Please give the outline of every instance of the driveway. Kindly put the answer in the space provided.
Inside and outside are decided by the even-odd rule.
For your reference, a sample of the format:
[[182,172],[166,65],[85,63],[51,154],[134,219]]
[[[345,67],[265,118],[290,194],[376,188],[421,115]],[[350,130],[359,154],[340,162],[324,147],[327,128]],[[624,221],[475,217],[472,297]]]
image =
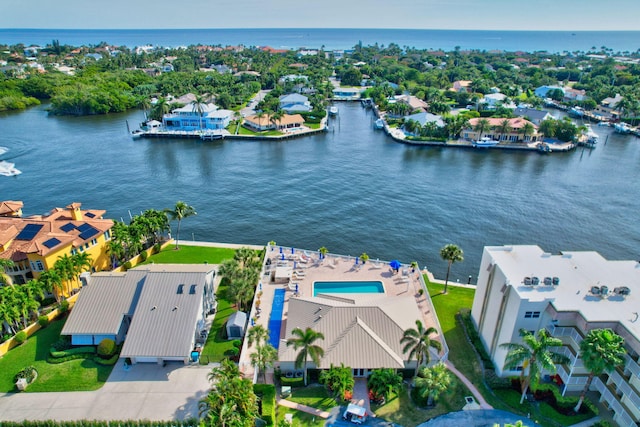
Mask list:
[[0,419],[8,421],[37,420],[53,419],[58,420],[117,420],[138,419],[161,420],[182,419],[198,416],[198,401],[207,394],[209,387],[207,378],[210,368],[206,366],[195,365],[169,364],[165,367],[154,364],[138,364],[125,371],[122,360],[115,367],[109,378],[102,388],[96,391],[84,392],[18,393],[0,396]]

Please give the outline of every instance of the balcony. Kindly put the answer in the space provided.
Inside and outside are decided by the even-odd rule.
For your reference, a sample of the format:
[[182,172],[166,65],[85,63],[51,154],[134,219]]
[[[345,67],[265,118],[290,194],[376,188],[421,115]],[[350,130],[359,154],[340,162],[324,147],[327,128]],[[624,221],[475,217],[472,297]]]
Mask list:
[[620,392],[625,396],[638,408],[640,408],[640,397],[636,391],[618,372],[614,370],[610,375],[610,378]]
[[625,370],[629,370],[631,373],[640,378],[640,367],[636,361],[630,356],[626,354],[625,359],[626,359]]
[[614,384],[606,385],[600,377],[595,377],[592,384],[601,395],[602,401],[606,402],[610,409],[616,413],[618,423],[622,426],[638,426],[627,407],[620,401]]
[[583,339],[582,333],[581,335],[576,328],[572,327],[559,327],[550,323],[547,328],[551,334],[553,336],[558,338],[563,337],[568,337],[572,339],[578,346]]

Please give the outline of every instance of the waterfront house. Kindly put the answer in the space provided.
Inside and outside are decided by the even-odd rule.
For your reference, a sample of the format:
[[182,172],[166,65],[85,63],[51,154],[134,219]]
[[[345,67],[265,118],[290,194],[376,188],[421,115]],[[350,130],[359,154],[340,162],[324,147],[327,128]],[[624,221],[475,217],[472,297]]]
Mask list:
[[548,93],[554,90],[558,90],[562,91],[563,95],[565,93],[565,89],[559,86],[554,86],[544,85],[535,89],[534,92],[535,95],[540,98],[544,98],[548,97]]
[[616,119],[620,119],[620,112],[617,107],[620,102],[623,98],[620,94],[616,94],[615,97],[610,97],[604,98],[596,108],[594,112],[607,118]]
[[134,363],[163,363],[173,361],[188,363],[192,352],[206,340],[207,331],[206,318],[215,309],[215,291],[214,287],[215,265],[172,264],[152,264],[134,268],[124,273],[99,273],[89,276],[86,287],[81,293],[61,333],[71,337],[72,345],[96,345],[107,337],[119,344],[124,341],[121,357],[128,358]]
[[564,89],[564,98],[562,98],[566,101],[583,101],[587,99],[586,91],[584,90],[580,90],[568,87]]
[[[73,203],[64,208],[55,208],[47,214],[22,217],[14,215],[0,216],[0,258],[13,260],[15,266],[5,268],[5,273],[13,283],[23,284],[31,279],[39,277],[42,272],[51,269],[57,260],[64,255],[71,255],[87,252],[92,260],[91,271],[107,269],[110,265],[107,250],[107,243],[111,238],[112,219],[103,219],[104,210],[81,210],[81,203]],[[67,295],[80,285],[72,282],[71,288],[61,291],[63,295]],[[17,208],[16,202],[12,202],[13,210]]]
[[249,116],[244,119],[243,125],[251,130],[260,132],[270,130],[289,131],[300,130],[304,125],[304,118],[299,114],[294,114],[292,115],[286,114],[278,120],[272,120],[271,116],[267,114],[261,115],[255,115]]
[[512,109],[516,109],[516,105],[511,101],[508,98],[505,94],[499,93],[489,93],[491,94],[486,94],[483,98],[479,100],[480,107],[481,109],[492,110],[496,109],[498,107],[503,107]]
[[14,201],[8,200],[6,201],[0,201],[0,216],[11,217],[21,217],[22,213],[23,201]]
[[609,261],[596,252],[564,252],[553,255],[534,245],[484,247],[471,315],[483,345],[494,363],[498,376],[518,376],[524,366],[512,371],[503,368],[507,351],[501,344],[521,341],[520,330],[535,331],[545,329],[553,336],[562,340],[563,344],[558,350],[569,358],[569,364],[556,365],[562,393],[582,391],[589,375],[580,358],[580,342],[591,329],[610,328],[624,339],[627,352],[623,365],[610,372],[595,376],[590,389],[598,393],[600,401],[613,412],[613,420],[620,426],[635,427],[640,420],[640,324],[638,313],[640,305],[640,264],[637,260]]
[[[489,124],[489,129],[480,135],[480,132],[476,131],[475,128],[479,121],[484,119],[478,118],[473,118],[469,120],[469,126],[462,131],[462,138],[473,141],[479,140],[482,136],[500,141],[517,142],[523,142],[527,143],[537,141],[540,137],[537,126],[529,121],[519,117],[510,119],[498,118],[486,118]],[[508,120],[509,126],[509,132],[505,133],[501,133],[499,129],[504,120]],[[528,135],[524,135],[523,130],[528,123],[533,127],[533,133]]]
[[230,110],[219,110],[217,106],[211,103],[200,104],[200,112],[195,104],[191,104],[172,110],[172,112],[163,116],[163,126],[168,130],[173,130],[190,131],[202,129],[211,130],[217,130],[226,128],[230,123],[235,113]]
[[417,122],[422,128],[428,123],[434,123],[435,126],[441,128],[445,126],[445,123],[442,116],[433,114],[428,112],[421,112],[415,114],[404,116],[404,122],[413,121]]
[[312,110],[312,107],[308,97],[296,93],[284,95],[279,98],[279,109],[287,113],[302,112],[308,112]]
[[404,94],[406,95],[399,95],[394,97],[395,102],[407,104],[410,108],[410,112],[427,112],[428,104],[424,101],[412,95]]
[[361,93],[364,90],[357,88],[337,88],[333,90],[333,99],[336,100],[351,101],[360,99]]
[[553,116],[546,111],[525,107],[519,107],[514,110],[514,116],[525,118],[534,124],[539,126],[542,121],[553,118]]
[[456,92],[471,92],[472,90],[472,81],[466,80],[453,81],[452,88],[449,89]]

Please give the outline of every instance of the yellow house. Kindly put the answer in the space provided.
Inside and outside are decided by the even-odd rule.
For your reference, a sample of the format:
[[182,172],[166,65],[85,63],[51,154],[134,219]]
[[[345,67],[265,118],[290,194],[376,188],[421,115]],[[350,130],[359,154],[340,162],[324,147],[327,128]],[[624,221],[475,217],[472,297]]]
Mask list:
[[[81,203],[73,203],[64,208],[55,208],[46,215],[36,215],[23,218],[14,216],[0,216],[0,259],[11,259],[15,266],[5,268],[5,273],[14,283],[22,284],[33,278],[38,278],[42,272],[51,269],[59,258],[65,255],[71,256],[78,253],[88,253],[92,260],[91,271],[99,271],[107,269],[110,265],[107,247],[111,237],[112,220],[103,218],[105,210],[81,210]],[[72,288],[64,293],[74,292]]]

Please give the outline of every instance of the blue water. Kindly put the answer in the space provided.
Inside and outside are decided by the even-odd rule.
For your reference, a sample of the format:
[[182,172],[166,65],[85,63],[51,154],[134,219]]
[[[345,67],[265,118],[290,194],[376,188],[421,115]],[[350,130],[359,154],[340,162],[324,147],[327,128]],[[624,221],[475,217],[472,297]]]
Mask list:
[[313,292],[313,296],[315,296],[319,293],[384,293],[384,287],[382,282],[376,281],[327,281],[329,282],[319,281],[314,283]]
[[281,288],[275,290],[268,326],[269,334],[269,342],[273,347],[277,349],[279,348],[282,319],[285,295],[285,289]]
[[388,45],[393,42],[402,47],[406,46],[424,49],[443,49],[449,51],[457,47],[464,49],[516,51],[539,51],[560,52],[587,51],[593,47],[605,46],[616,51],[635,51],[640,48],[640,31],[504,31],[456,30],[378,29],[209,29],[113,30],[23,29],[0,29],[0,44],[44,45],[57,38],[61,44],[76,45],[94,45],[104,42],[118,46],[122,45],[132,47],[150,44],[157,46],[173,47],[198,44],[221,45],[270,46],[282,49],[296,49],[302,47],[333,49],[350,49],[361,41],[365,45]]

